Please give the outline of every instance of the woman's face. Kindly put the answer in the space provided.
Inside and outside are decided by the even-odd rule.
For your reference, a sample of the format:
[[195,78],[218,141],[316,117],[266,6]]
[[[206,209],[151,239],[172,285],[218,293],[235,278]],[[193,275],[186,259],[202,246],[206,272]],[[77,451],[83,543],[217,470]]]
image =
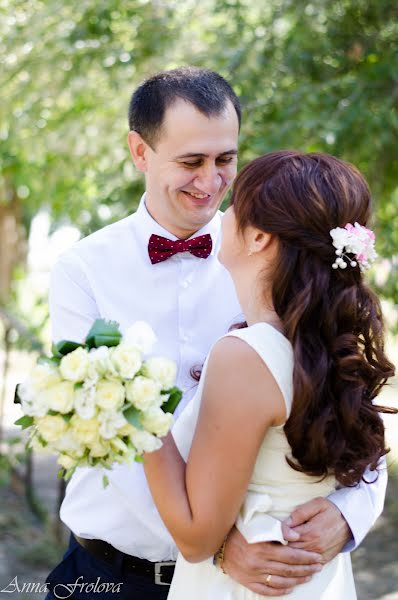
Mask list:
[[247,256],[244,239],[241,232],[238,231],[237,227],[237,223],[233,206],[230,206],[226,211],[222,219],[222,241],[220,250],[218,256],[219,261],[230,271],[232,267],[236,266],[241,262],[242,256]]

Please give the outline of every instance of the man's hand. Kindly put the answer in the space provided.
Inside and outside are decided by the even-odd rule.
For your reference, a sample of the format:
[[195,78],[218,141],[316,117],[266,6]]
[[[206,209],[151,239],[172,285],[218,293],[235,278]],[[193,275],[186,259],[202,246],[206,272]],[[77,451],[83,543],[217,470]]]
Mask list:
[[324,563],[328,562],[334,558],[352,538],[352,534],[348,525],[340,511],[332,502],[325,498],[316,498],[296,508],[284,524],[291,528],[300,535],[299,541],[289,542],[290,547],[298,549],[303,549],[321,554]]
[[[320,554],[301,549],[297,549],[272,542],[264,542],[253,544],[248,544],[240,532],[234,527],[229,534],[225,548],[223,566],[224,571],[235,580],[255,593],[266,596],[281,596],[290,592],[296,586],[310,580],[312,575],[322,569],[322,558]],[[284,533],[285,539],[297,539],[297,535],[290,531],[288,526],[284,526]]]

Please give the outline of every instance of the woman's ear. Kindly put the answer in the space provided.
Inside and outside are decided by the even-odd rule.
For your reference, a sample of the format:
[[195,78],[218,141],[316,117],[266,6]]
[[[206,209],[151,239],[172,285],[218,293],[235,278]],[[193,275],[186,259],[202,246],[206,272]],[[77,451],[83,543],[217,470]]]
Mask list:
[[261,252],[269,247],[274,239],[274,235],[267,233],[255,228],[250,228],[250,231],[247,232],[247,240],[248,254],[251,255]]
[[130,131],[128,135],[128,144],[131,156],[134,163],[137,169],[142,172],[147,172],[147,157],[148,145],[137,131]]

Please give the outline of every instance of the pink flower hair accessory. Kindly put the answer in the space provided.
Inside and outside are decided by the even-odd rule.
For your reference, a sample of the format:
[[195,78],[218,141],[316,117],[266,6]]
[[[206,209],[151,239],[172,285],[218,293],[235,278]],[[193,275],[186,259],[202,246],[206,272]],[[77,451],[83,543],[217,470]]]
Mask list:
[[[373,231],[357,223],[353,225],[349,223],[342,227],[338,227],[330,231],[337,257],[335,261],[332,265],[332,269],[346,269],[348,266],[355,267],[359,264],[361,271],[369,268],[377,257],[375,249],[375,235]],[[354,254],[356,261],[349,257],[348,254]]]

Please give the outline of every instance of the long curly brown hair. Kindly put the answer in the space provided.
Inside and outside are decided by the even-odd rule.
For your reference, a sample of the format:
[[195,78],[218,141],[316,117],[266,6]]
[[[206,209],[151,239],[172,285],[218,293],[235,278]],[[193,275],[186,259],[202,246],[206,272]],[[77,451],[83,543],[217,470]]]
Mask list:
[[355,167],[330,155],[315,153],[306,154],[295,151],[277,151],[257,158],[242,169],[234,185],[232,200],[238,226],[241,231],[250,225],[277,236],[280,248],[272,274],[272,293],[274,307],[284,326],[285,333],[294,349],[293,406],[284,429],[294,457],[286,459],[293,468],[309,475],[324,477],[332,473],[343,486],[353,486],[363,479],[367,467],[376,472],[380,458],[387,453],[383,423],[380,413],[394,413],[395,409],[372,403],[384,384],[394,373],[394,367],[384,353],[383,320],[379,300],[366,284],[358,266],[334,270],[332,264],[336,257],[330,234],[330,229],[356,223],[367,226],[371,213],[371,196],[367,183]]

